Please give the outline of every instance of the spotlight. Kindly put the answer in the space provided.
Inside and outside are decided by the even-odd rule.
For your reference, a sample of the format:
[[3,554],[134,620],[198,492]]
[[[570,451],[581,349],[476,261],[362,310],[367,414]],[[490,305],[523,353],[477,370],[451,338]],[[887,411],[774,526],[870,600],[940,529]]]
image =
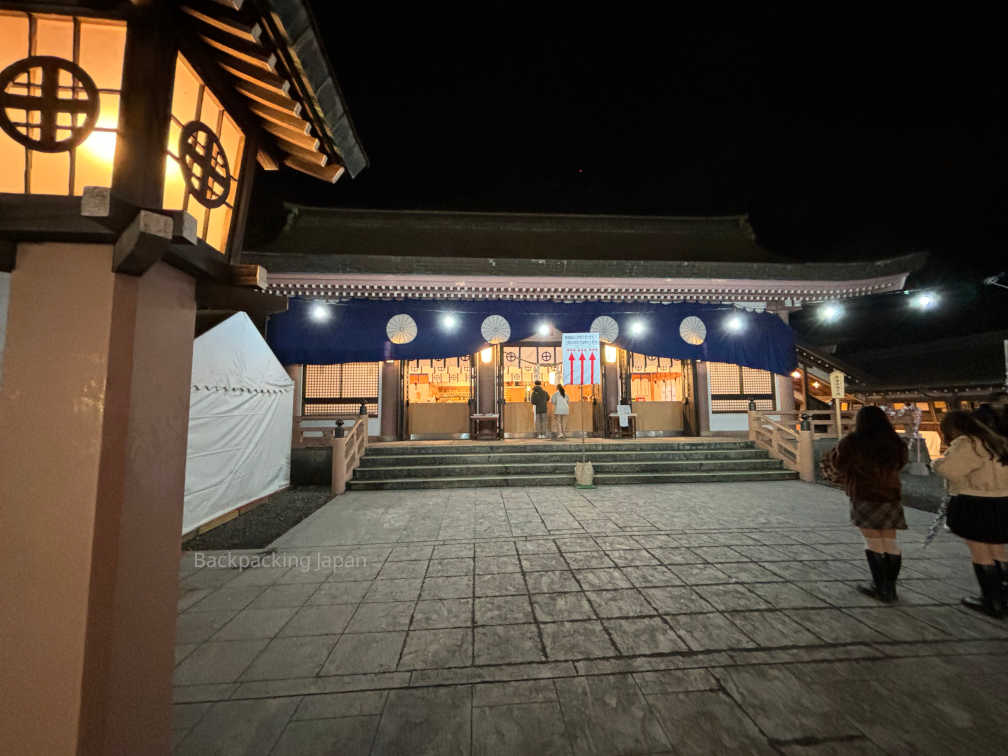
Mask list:
[[844,315],[844,309],[839,303],[826,303],[819,311],[819,316],[821,320],[827,323],[832,323],[837,321]]
[[441,324],[444,329],[449,331],[453,330],[458,326],[459,320],[455,314],[451,313],[447,313],[441,317]]
[[485,364],[490,362],[492,358],[493,354],[493,348],[484,348],[480,353],[481,360]]
[[547,336],[551,334],[552,329],[549,323],[544,322],[539,325],[537,330],[539,335],[543,336]]
[[330,316],[329,308],[324,303],[316,303],[311,306],[309,314],[311,319],[317,322],[323,322],[328,320]]
[[791,377],[795,379],[800,379],[802,374],[801,375],[801,371],[796,369],[791,373]]
[[639,320],[635,320],[630,324],[629,328],[631,336],[639,336],[643,334],[645,330],[645,326],[643,322]]
[[819,388],[821,384],[817,381],[813,381],[812,383],[812,387],[815,388]]
[[936,307],[939,301],[939,297],[934,292],[922,292],[913,297],[912,302],[912,306],[920,310],[930,310]]
[[725,326],[728,331],[734,333],[738,333],[744,330],[745,324],[743,318],[738,315],[732,315],[726,319]]

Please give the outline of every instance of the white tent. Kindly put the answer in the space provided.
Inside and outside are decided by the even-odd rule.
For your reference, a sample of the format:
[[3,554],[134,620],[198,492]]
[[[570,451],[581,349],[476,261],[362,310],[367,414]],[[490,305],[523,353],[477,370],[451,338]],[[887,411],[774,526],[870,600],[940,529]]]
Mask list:
[[293,382],[246,314],[238,313],[194,339],[183,523],[182,533],[186,533],[224,514],[289,485],[293,399]]

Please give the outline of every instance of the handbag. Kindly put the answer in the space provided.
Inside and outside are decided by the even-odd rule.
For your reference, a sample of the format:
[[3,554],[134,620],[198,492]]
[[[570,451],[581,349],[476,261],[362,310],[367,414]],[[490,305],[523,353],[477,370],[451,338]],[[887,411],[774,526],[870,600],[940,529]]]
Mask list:
[[819,464],[819,471],[820,475],[824,480],[833,485],[838,486],[842,485],[843,481],[843,474],[836,465],[837,451],[837,447],[833,447],[824,455]]

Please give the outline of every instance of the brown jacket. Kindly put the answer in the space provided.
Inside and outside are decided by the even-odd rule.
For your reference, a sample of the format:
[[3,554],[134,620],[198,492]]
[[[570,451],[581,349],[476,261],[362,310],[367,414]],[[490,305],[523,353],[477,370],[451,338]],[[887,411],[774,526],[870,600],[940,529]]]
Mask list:
[[838,445],[829,452],[826,467],[832,467],[835,471],[834,480],[842,485],[850,499],[874,502],[899,502],[901,498],[901,483],[899,473],[908,460],[908,453],[906,445],[900,444],[899,467],[883,466],[869,456],[852,436],[848,435],[842,439]]

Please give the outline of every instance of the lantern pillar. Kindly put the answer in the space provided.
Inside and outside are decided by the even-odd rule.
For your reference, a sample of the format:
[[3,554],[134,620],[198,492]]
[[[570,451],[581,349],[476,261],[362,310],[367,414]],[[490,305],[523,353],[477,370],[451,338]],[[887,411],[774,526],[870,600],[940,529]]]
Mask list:
[[4,593],[0,624],[0,685],[11,694],[0,715],[0,731],[26,753],[168,753],[170,746],[171,683],[195,302],[193,278],[160,262],[140,278],[112,272],[113,244],[21,243],[11,277],[0,401],[0,518],[11,558],[0,561]]
[[177,234],[175,218],[161,211],[176,46],[174,24],[165,21],[168,4],[156,3],[132,15],[126,30],[118,130],[109,211],[93,222],[89,203],[71,196],[51,213],[32,210],[63,198],[24,196],[20,218],[8,217],[12,254],[2,269],[10,271],[0,393],[0,521],[11,557],[0,566],[0,683],[10,704],[0,708],[0,732],[23,753],[170,753],[171,744],[171,693],[191,368],[196,301],[194,276],[161,260]]

